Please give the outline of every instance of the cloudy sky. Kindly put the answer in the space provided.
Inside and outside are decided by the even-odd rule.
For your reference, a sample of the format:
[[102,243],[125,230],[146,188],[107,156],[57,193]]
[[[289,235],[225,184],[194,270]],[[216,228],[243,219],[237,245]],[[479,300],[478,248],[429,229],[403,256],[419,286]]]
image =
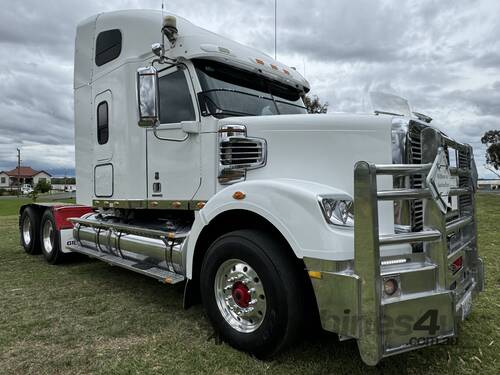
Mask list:
[[[474,147],[481,178],[494,176],[483,168],[485,148],[480,144],[480,137],[487,129],[500,129],[500,0],[385,0],[381,1],[365,0],[278,0],[278,59],[304,73],[312,85],[312,92],[330,104],[329,112],[358,112],[363,110],[367,92],[374,90],[398,94],[410,100],[414,110],[430,115],[441,130],[460,141],[469,143]],[[118,9],[141,8],[161,9],[161,0],[148,1],[116,0],[99,1],[47,0],[3,1],[0,16],[0,170],[12,169],[16,162],[16,148],[20,146],[24,164],[60,175],[73,173],[74,161],[72,76],[75,29],[79,21],[95,13]],[[274,0],[223,0],[213,1],[191,0],[166,0],[167,10],[184,17],[201,26],[262,50],[272,55],[274,51]]]

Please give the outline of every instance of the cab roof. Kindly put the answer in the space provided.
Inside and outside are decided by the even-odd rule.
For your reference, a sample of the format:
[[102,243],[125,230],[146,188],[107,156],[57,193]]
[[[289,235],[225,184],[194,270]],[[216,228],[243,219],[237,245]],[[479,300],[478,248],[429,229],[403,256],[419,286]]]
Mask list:
[[[170,13],[163,13],[159,10],[124,10],[97,14],[83,21],[78,25],[75,46],[75,66],[74,87],[76,88],[89,83],[126,62],[153,59],[154,55],[151,50],[151,44],[161,41],[161,33],[162,17],[167,15],[176,17],[178,33],[178,37],[173,48],[168,49],[166,53],[168,57],[189,60],[196,58],[213,59],[267,77],[305,92],[309,92],[309,82],[294,69],[276,60],[262,52],[197,26],[185,19]],[[101,66],[96,66],[94,61],[95,47],[95,40],[101,32],[115,29],[119,29],[122,35],[121,53],[116,59]]]

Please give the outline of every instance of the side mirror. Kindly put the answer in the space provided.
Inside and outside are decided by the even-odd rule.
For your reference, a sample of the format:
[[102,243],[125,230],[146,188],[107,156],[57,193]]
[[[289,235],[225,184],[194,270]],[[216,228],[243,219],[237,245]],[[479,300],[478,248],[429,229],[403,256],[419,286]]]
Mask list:
[[184,132],[187,134],[199,134],[201,130],[200,129],[200,122],[194,121],[182,121],[181,124],[183,132]]
[[139,118],[138,125],[142,127],[149,127],[154,126],[159,123],[158,88],[158,83],[157,70],[153,66],[149,67],[145,67],[137,69],[137,86],[138,108]]

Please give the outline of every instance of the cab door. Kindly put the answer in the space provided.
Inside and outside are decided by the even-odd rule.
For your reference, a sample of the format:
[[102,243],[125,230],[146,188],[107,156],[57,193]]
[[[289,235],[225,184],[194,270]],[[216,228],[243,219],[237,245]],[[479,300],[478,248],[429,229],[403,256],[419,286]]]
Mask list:
[[164,208],[171,208],[165,200],[186,201],[192,199],[201,184],[201,146],[199,134],[187,133],[182,130],[184,122],[200,122],[196,99],[190,75],[187,69],[183,65],[160,71],[158,76],[160,125],[154,128],[147,128],[147,158],[148,200],[161,203],[155,207]]

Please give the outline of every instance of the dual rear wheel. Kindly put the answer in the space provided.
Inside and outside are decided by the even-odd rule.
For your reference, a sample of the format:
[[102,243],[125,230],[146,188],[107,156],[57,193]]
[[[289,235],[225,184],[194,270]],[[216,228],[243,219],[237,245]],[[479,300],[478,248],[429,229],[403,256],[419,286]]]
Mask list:
[[57,229],[54,217],[51,210],[46,208],[41,216],[39,211],[32,207],[26,207],[22,213],[20,221],[20,231],[21,243],[25,251],[29,254],[33,255],[42,253],[49,264],[55,264],[61,261],[64,255],[60,248],[60,234]]

